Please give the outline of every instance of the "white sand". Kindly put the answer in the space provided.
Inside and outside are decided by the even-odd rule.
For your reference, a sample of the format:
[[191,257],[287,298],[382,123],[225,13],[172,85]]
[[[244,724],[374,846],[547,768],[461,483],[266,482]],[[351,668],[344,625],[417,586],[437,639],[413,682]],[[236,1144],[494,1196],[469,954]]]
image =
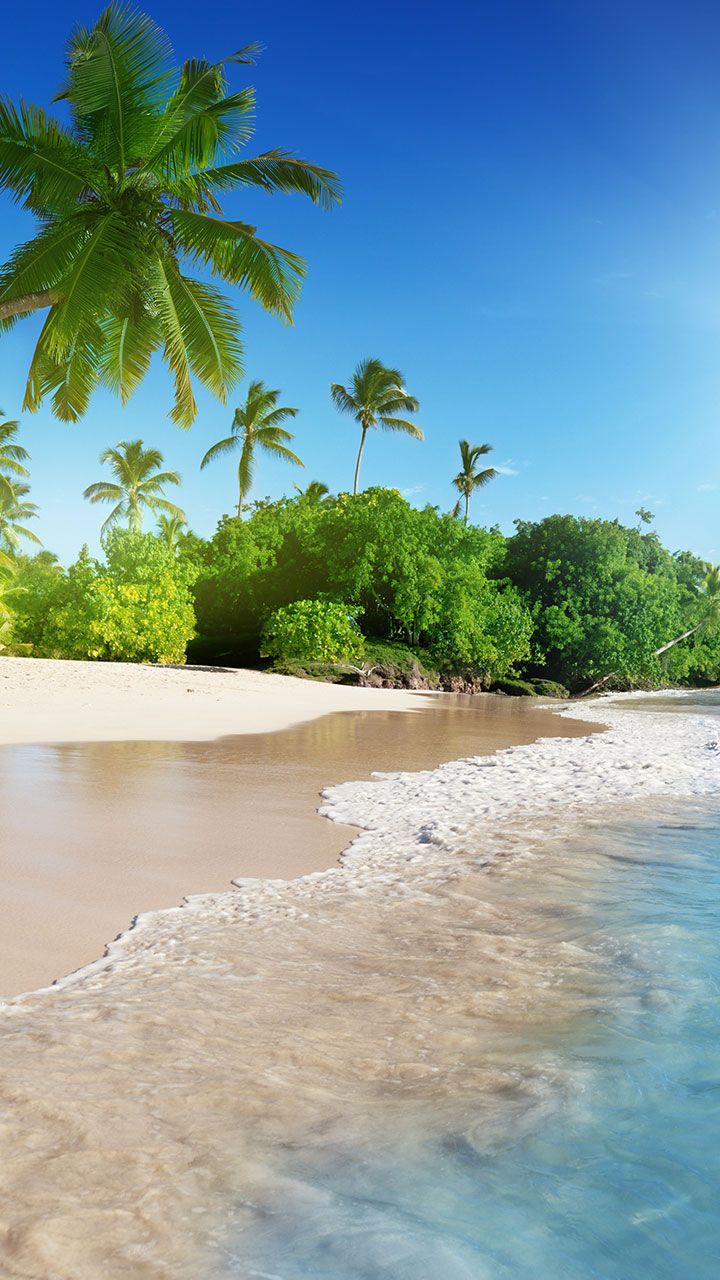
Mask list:
[[417,709],[419,696],[408,692],[334,685],[247,670],[209,670],[128,664],[0,657],[0,744],[138,740],[210,740],[224,735],[247,734],[277,730],[336,711]]

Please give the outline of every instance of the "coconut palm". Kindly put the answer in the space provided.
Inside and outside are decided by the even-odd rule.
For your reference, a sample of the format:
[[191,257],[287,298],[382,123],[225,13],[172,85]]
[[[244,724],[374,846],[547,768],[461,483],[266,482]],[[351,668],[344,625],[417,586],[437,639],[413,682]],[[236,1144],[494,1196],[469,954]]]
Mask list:
[[380,427],[385,430],[402,432],[420,440],[424,439],[422,430],[414,423],[398,416],[399,413],[416,413],[419,409],[419,402],[406,391],[402,374],[397,370],[386,367],[378,359],[368,358],[358,363],[348,387],[335,383],[331,384],[331,395],[336,408],[341,412],[351,414],[360,425],[361,435],[354,477],[353,495],[357,494],[361,462],[368,430]]
[[17,443],[15,439],[19,428],[18,421],[8,420],[0,423],[0,495],[4,495],[6,500],[11,501],[15,492],[15,486],[18,478],[28,477],[28,470],[23,464],[29,460],[29,455],[26,449]]
[[301,193],[325,208],[340,200],[337,176],[279,149],[242,159],[237,154],[253,134],[254,90],[228,91],[227,68],[253,63],[260,47],[252,44],[215,63],[195,58],[176,69],[169,40],[149,17],[117,2],[106,8],[92,28],[76,27],[68,46],[64,87],[57,96],[68,105],[68,126],[37,106],[0,99],[0,186],[39,219],[37,235],[16,248],[0,274],[0,327],[43,308],[48,312],[30,366],[24,405],[33,411],[50,394],[56,416],[74,422],[84,413],[93,388],[104,383],[126,400],[146,374],[154,351],[160,350],[176,384],[172,419],[186,427],[196,416],[193,375],[222,401],[241,373],[241,346],[236,313],[220,289],[183,274],[184,263],[207,268],[224,283],[241,287],[268,310],[290,320],[306,267],[300,256],[258,238],[255,227],[222,214],[225,195],[248,187]]
[[37,516],[37,505],[25,499],[30,487],[23,483],[15,483],[8,494],[0,488],[0,550],[12,557],[17,553],[23,540],[42,546],[40,538],[26,525],[26,521]]
[[464,524],[468,524],[470,499],[474,492],[488,483],[498,474],[497,469],[490,467],[478,470],[477,464],[480,458],[492,451],[492,445],[485,443],[479,445],[471,446],[467,440],[460,440],[459,444],[461,460],[461,470],[452,482],[461,495],[453,511],[453,515],[458,516],[464,499]]
[[635,511],[635,514],[638,518],[638,531],[640,531],[643,525],[651,525],[654,519],[654,514],[650,511],[642,506]]
[[102,535],[121,520],[126,520],[130,531],[138,532],[142,531],[143,509],[156,513],[160,512],[185,520],[185,514],[182,509],[163,497],[163,491],[167,485],[179,485],[182,479],[176,471],[162,471],[163,456],[159,450],[152,448],[145,449],[141,440],[121,442],[113,448],[108,448],[100,454],[101,464],[109,463],[115,482],[96,482],[85,489],[83,496],[93,503],[115,503],[114,507],[102,527]]
[[295,408],[278,406],[280,389],[268,389],[262,381],[253,381],[249,385],[245,403],[236,409],[231,428],[231,434],[208,449],[201,462],[201,469],[219,457],[240,450],[238,469],[238,493],[237,518],[241,520],[244,502],[251,488],[255,472],[256,452],[263,450],[301,467],[303,463],[288,446],[294,437],[290,432],[280,426],[282,422],[295,417],[299,410]]
[[173,552],[177,550],[181,536],[187,528],[187,522],[185,518],[179,515],[174,515],[162,514],[158,520],[158,535],[166,544],[169,549]]
[[325,498],[329,496],[329,489],[327,485],[322,482],[316,481],[312,481],[303,489],[295,483],[293,486],[299,497],[303,498],[308,504],[315,506],[321,504]]

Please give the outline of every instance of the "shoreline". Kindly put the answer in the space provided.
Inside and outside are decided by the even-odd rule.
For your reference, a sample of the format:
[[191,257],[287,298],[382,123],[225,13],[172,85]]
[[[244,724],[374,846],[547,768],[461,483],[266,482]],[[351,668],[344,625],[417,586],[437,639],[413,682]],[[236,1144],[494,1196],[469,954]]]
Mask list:
[[[551,1026],[564,1038],[570,1016],[597,1005],[598,958],[584,894],[575,892],[587,872],[573,854],[585,820],[605,825],[655,799],[717,797],[720,760],[706,750],[718,718],[631,711],[602,702],[586,709],[596,723],[610,722],[610,731],[577,738],[559,736],[413,773],[394,772],[328,789],[325,816],[363,827],[338,867],[291,881],[245,880],[226,893],[193,895],[184,906],[148,913],[109,947],[106,956],[49,988],[5,1003],[0,1020],[0,1093],[8,1108],[0,1155],[15,1153],[8,1197],[22,1230],[4,1256],[10,1275],[45,1275],[50,1261],[71,1280],[88,1280],[127,1257],[132,1277],[215,1275],[216,1262],[277,1220],[278,1203],[299,1223],[319,1200],[313,1160],[330,1170],[385,1143],[402,1154],[469,1135],[487,1114],[500,1133],[531,1109],[561,1105],[565,1083],[534,1054],[514,1070],[516,1044]],[[615,862],[603,857],[603,876],[616,878]],[[138,1269],[137,1239],[146,1249]]]
[[377,709],[417,710],[428,693],[337,685],[245,669],[155,666],[148,664],[90,662],[56,659],[0,657],[0,745],[45,745],[63,743],[131,741],[210,741],[224,736],[275,732],[335,711],[360,711]]
[[[200,688],[187,672],[49,662],[32,671],[36,715],[22,725],[34,742],[1,742],[18,735],[19,718],[7,712],[28,687],[27,667],[14,664],[0,683],[5,712],[0,730],[0,874],[4,888],[6,925],[0,945],[0,999],[38,990],[101,959],[111,939],[122,938],[135,918],[175,907],[189,898],[229,892],[237,881],[291,881],[332,871],[358,834],[361,823],[329,823],[319,817],[321,795],[331,786],[368,780],[373,772],[432,770],[452,759],[493,753],[543,737],[593,732],[590,722],[560,720],[548,707],[491,695],[397,695],[396,691],[347,689],[284,678],[231,673],[230,681],[205,672],[212,698],[183,697],[185,687]],[[84,687],[81,740],[68,743],[67,696],[80,679]],[[139,690],[155,737],[142,739],[132,718]],[[209,740],[210,731],[231,718],[236,733]],[[126,727],[129,736],[108,741],[98,737]],[[181,709],[185,739],[174,738]],[[192,727],[185,722],[187,703],[192,703]],[[278,726],[279,715],[291,722],[289,729]],[[13,671],[22,677],[13,688]]]

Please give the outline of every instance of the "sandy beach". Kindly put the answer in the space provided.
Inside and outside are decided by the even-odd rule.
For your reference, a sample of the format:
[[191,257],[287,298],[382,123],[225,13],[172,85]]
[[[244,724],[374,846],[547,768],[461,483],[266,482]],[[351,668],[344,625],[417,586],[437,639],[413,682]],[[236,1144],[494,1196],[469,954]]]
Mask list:
[[308,681],[247,670],[209,670],[187,667],[168,667],[123,663],[99,663],[4,657],[0,661],[0,743],[139,740],[208,740],[229,734],[248,734],[273,731],[335,711],[369,710],[375,708],[411,709],[417,706],[418,696],[395,690],[363,689]]
[[137,914],[179,904],[188,895],[226,891],[233,879],[291,879],[331,868],[358,830],[317,817],[323,787],[368,778],[373,770],[429,770],[448,760],[487,753],[542,737],[569,736],[595,729],[516,699],[496,697],[429,696],[331,686],[245,671],[205,671],[8,659],[0,663],[2,714],[0,756],[0,870],[3,881],[4,923],[0,941],[0,996],[41,987],[101,956],[104,948]]

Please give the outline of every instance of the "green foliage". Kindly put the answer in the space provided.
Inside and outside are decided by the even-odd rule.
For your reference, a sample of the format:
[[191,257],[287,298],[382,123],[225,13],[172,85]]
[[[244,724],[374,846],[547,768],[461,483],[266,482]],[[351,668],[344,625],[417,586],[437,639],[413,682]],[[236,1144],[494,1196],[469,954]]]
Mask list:
[[548,679],[534,679],[530,682],[535,693],[539,696],[550,698],[566,699],[569,695],[568,689],[559,682]]
[[376,358],[367,358],[358,363],[348,386],[335,383],[331,384],[331,396],[338,411],[352,416],[360,426],[361,434],[354,476],[353,494],[357,495],[362,457],[368,431],[380,428],[387,431],[400,432],[419,440],[423,440],[423,433],[417,424],[400,415],[419,411],[419,402],[407,392],[402,375],[399,370],[386,367]]
[[46,610],[33,618],[27,617],[24,633],[34,640],[37,652],[45,656],[139,662],[184,663],[186,646],[194,631],[194,614],[190,589],[192,569],[181,562],[161,540],[150,534],[140,534],[117,529],[108,534],[105,545],[106,563],[101,565],[84,550],[58,582],[47,582]]
[[356,663],[363,657],[364,641],[355,619],[356,611],[343,604],[322,600],[299,600],[273,612],[263,631],[261,656],[284,660],[348,663]]
[[249,385],[244,404],[236,409],[231,427],[231,434],[210,447],[202,458],[201,469],[217,458],[239,451],[237,517],[241,518],[244,503],[253,483],[257,452],[264,451],[300,467],[305,466],[293,451],[288,447],[294,436],[280,424],[297,416],[298,408],[278,406],[280,390],[267,388],[262,381],[253,381]]
[[530,697],[539,696],[534,683],[525,680],[519,679],[504,678],[493,683],[492,688],[492,692],[503,693],[507,695],[514,696]]
[[262,240],[249,224],[222,216],[224,194],[253,186],[265,191],[296,191],[327,208],[340,200],[339,182],[334,174],[277,149],[244,159],[239,153],[253,133],[254,90],[229,91],[227,68],[253,63],[260,48],[250,45],[214,63],[195,57],[177,69],[167,37],[149,18],[134,8],[112,3],[90,29],[75,27],[69,45],[62,97],[70,117],[67,126],[37,106],[0,99],[0,186],[39,219],[36,237],[17,247],[0,272],[0,327],[43,307],[48,312],[31,362],[24,407],[34,410],[50,394],[55,414],[66,421],[79,419],[97,385],[109,386],[125,402],[145,376],[154,353],[160,351],[176,385],[172,420],[187,427],[196,416],[193,376],[223,402],[243,372],[240,325],[233,309],[218,288],[183,273],[192,265],[248,292],[266,309],[289,320],[306,268],[298,255]]
[[181,508],[164,498],[163,491],[167,485],[180,485],[181,479],[176,471],[162,471],[163,455],[155,448],[145,448],[141,440],[119,442],[117,446],[105,449],[100,456],[100,462],[109,465],[111,473],[116,479],[112,482],[96,482],[85,489],[83,496],[92,503],[114,503],[113,508],[102,527],[103,536],[121,520],[125,520],[131,532],[141,532],[144,510],[154,513],[160,512],[184,524],[185,515]]
[[[640,680],[659,683],[667,677],[654,651],[697,620],[698,587],[682,581],[674,558],[663,548],[654,532],[645,535],[612,521],[579,519],[571,516],[552,516],[538,523],[516,522],[517,533],[508,541],[502,571],[520,588],[531,612],[534,626],[529,673],[548,676],[574,688],[613,672],[628,684]],[[676,672],[687,657],[668,657],[668,670]]]
[[503,540],[498,533],[465,526],[429,507],[417,511],[395,490],[374,488],[354,497],[345,494],[316,504],[300,498],[256,505],[248,521],[223,520],[206,550],[205,564],[195,588],[199,631],[210,636],[259,635],[267,615],[297,599],[327,598],[359,609],[365,635],[429,649],[446,670],[501,676],[527,655],[530,626],[528,613],[513,586],[490,579],[489,573],[502,556]]

